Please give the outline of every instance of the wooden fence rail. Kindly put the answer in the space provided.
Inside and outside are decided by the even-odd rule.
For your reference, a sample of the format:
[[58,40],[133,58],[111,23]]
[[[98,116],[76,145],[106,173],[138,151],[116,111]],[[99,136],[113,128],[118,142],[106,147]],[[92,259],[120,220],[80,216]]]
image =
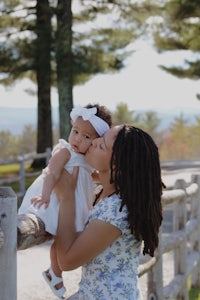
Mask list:
[[45,158],[46,160],[46,166],[51,156],[51,149],[47,147],[46,152],[37,154],[36,152],[26,154],[22,154],[13,159],[2,161],[0,161],[0,166],[3,165],[19,164],[19,175],[11,178],[0,178],[0,187],[4,184],[9,184],[17,182],[19,182],[19,190],[15,192],[18,197],[23,197],[25,193],[26,187],[26,178],[33,177],[37,176],[41,174],[41,171],[38,171],[29,173],[25,171],[25,165],[26,163],[30,163],[35,159]]
[[[147,299],[154,300],[168,299],[187,300],[189,299],[188,288],[189,281],[192,287],[200,288],[200,175],[193,175],[192,180],[188,186],[184,180],[177,180],[174,187],[174,190],[165,191],[162,196],[164,215],[163,223],[160,234],[160,244],[157,252],[155,258],[152,258],[145,262],[143,257],[141,257],[140,264],[140,269],[139,276],[143,276],[147,272]],[[174,275],[170,282],[165,286],[163,281],[165,270],[163,262],[164,254],[168,253],[172,250],[174,259],[173,271]],[[172,221],[172,229],[165,233],[162,232],[168,221],[169,213],[171,213]]]
[[[160,243],[154,258],[141,255],[140,262],[139,273],[140,279],[145,275],[147,278],[146,286],[147,292],[146,299],[151,300],[188,300],[188,283],[190,282],[191,286],[200,288],[200,175],[193,175],[189,183],[181,179],[177,181],[171,190],[165,190],[162,197],[164,219],[162,227],[160,231]],[[18,296],[9,295],[8,298],[3,296],[8,290],[6,284],[9,281],[9,289],[12,284],[13,289],[12,292],[16,294],[16,278],[6,279],[5,275],[10,273],[14,276],[16,276],[16,264],[15,260],[16,254],[16,249],[25,249],[49,239],[49,235],[44,236],[44,226],[35,219],[25,215],[17,218],[18,230],[18,245],[16,237],[16,224],[17,208],[16,210],[17,197],[4,187],[0,187],[0,291],[0,300],[15,300]],[[169,282],[165,285],[165,273],[164,256],[170,253],[173,254],[173,275]],[[26,226],[31,227],[29,234],[23,234],[23,230]],[[9,262],[9,269],[5,266],[5,262]],[[11,253],[14,260],[9,261]],[[22,232],[20,241],[19,231]],[[37,228],[37,235],[33,234]],[[15,231],[14,229],[8,226],[15,226]]]
[[[15,164],[19,164],[19,175],[11,178],[4,178],[0,177],[0,186],[7,184],[5,185],[11,184],[17,182],[19,183],[19,190],[15,191],[18,198],[22,198],[24,196],[26,188],[26,180],[27,178],[39,176],[41,173],[41,171],[31,172],[26,172],[25,168],[26,164],[26,163],[30,163],[35,159],[45,158],[46,159],[46,163],[47,165],[51,156],[51,149],[49,148],[48,147],[44,153],[39,153],[39,154],[34,152],[32,153],[22,154],[13,159],[6,160],[2,161],[0,161],[0,166],[4,165]],[[198,160],[183,160],[179,161],[175,160],[176,161],[161,161],[161,165],[162,169],[169,170],[173,170],[187,168],[200,168],[200,161]]]

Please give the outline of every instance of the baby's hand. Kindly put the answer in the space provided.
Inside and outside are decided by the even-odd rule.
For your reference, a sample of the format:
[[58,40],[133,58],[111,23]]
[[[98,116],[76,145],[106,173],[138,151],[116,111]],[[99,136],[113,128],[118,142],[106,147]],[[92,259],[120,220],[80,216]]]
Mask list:
[[37,208],[40,208],[43,204],[45,207],[46,208],[47,208],[49,204],[50,199],[49,201],[49,199],[45,199],[41,196],[43,195],[39,195],[37,196],[32,198],[31,201],[31,202],[35,208],[37,205]]

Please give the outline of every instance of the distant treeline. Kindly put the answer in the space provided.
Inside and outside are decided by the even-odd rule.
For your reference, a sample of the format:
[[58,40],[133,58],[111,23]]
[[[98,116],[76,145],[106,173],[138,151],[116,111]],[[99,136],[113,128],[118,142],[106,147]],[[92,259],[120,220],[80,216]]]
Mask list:
[[[121,104],[113,115],[114,124],[130,123],[145,130],[153,137],[159,148],[161,160],[171,160],[194,159],[200,159],[200,153],[199,151],[200,147],[200,117],[196,117],[193,124],[189,124],[186,118],[182,116],[178,117],[175,117],[168,128],[163,130],[159,130],[160,124],[160,120],[155,112],[147,112],[143,114],[136,114],[128,110],[125,104]],[[36,129],[31,125],[26,125],[20,135],[16,136],[9,131],[0,131],[0,160],[8,159],[15,157],[21,153],[28,153],[36,151],[36,142],[37,136]],[[54,137],[54,145],[58,142],[59,135],[57,130],[55,129],[53,133]]]

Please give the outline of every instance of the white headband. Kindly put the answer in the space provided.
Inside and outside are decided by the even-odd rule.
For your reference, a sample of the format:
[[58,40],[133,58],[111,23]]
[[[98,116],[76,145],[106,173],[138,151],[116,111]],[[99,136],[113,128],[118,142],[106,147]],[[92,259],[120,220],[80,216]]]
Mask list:
[[71,119],[75,122],[78,117],[82,117],[84,121],[88,120],[94,128],[98,134],[99,136],[103,136],[109,129],[110,128],[108,124],[102,119],[95,115],[97,113],[97,109],[96,107],[90,108],[77,107],[73,108],[70,114]]

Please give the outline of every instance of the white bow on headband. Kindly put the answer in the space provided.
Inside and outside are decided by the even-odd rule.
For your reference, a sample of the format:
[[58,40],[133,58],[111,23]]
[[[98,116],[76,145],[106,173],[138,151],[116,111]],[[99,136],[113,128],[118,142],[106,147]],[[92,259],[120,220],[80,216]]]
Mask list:
[[97,108],[95,107],[91,108],[78,107],[74,108],[73,108],[70,114],[71,118],[75,121],[80,115],[85,121],[90,119],[92,115],[95,115],[97,111]]
[[94,128],[98,134],[99,136],[103,136],[107,131],[109,129],[109,125],[102,119],[95,115],[97,113],[97,109],[96,107],[90,108],[78,107],[74,107],[76,108],[73,108],[70,114],[71,119],[75,122],[78,117],[82,117],[84,121],[89,121]]

